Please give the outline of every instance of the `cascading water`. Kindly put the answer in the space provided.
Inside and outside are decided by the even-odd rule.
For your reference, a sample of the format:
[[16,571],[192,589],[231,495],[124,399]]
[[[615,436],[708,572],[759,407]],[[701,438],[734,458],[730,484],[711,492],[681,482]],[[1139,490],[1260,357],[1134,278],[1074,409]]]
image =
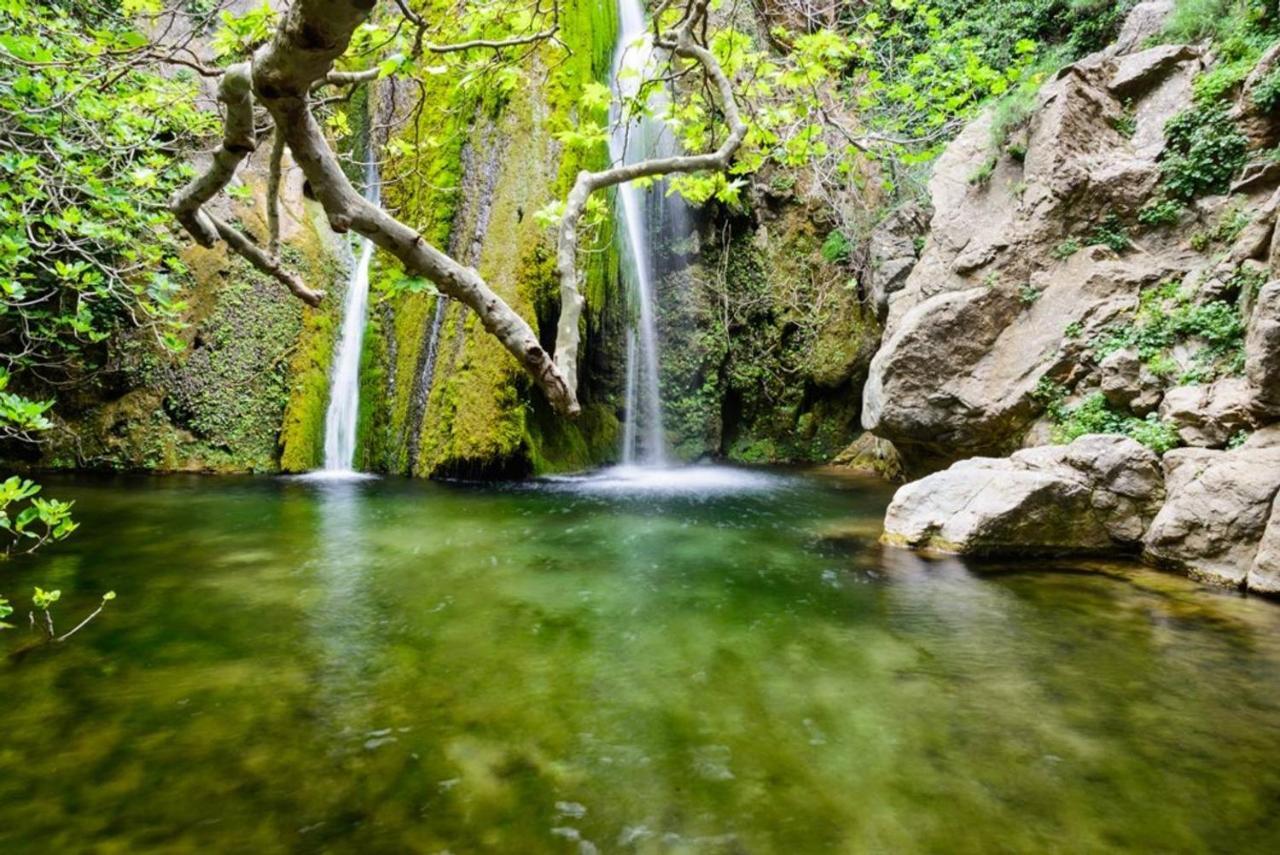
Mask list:
[[[374,250],[374,244],[363,236],[359,241],[359,250],[352,266],[345,297],[340,337],[333,365],[329,404],[326,412],[324,446],[324,473],[353,473],[359,408],[359,371],[368,307],[370,268]],[[379,178],[375,163],[369,162],[365,196],[376,205],[379,200]]]
[[[645,190],[627,182],[617,187],[617,215],[621,225],[623,276],[637,307],[634,329],[629,333],[627,348],[626,420],[622,457],[624,465],[664,466],[667,460],[659,382],[659,342],[655,320],[654,263],[651,248],[651,231],[661,212],[650,210],[655,200],[660,206],[663,195],[659,186]],[[612,67],[616,102],[634,97],[652,57],[643,7],[640,0],[619,0],[619,35]],[[632,123],[620,122],[615,108],[613,133],[610,142],[610,154],[614,163],[631,163],[674,149],[674,143],[662,122],[648,118]],[[649,103],[658,109],[660,94],[656,93]]]

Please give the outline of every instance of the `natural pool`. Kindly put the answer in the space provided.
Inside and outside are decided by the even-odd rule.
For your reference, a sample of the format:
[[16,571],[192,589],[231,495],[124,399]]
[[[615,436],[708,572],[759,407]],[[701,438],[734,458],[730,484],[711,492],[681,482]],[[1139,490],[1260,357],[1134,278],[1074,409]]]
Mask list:
[[[67,625],[110,587],[120,594],[105,614],[66,646],[0,662],[0,852],[711,853],[1157,851],[1273,852],[1280,840],[1280,605],[1209,590],[1144,568],[1035,562],[981,567],[882,550],[873,543],[889,492],[881,485],[811,474],[731,476],[707,469],[690,489],[671,493],[606,479],[491,488],[386,480],[328,483],[267,479],[47,479],[49,494],[76,499],[82,530],[38,560],[4,567],[0,588],[11,596],[46,582],[65,591],[59,617]],[[23,643],[25,628],[0,637],[7,650]]]

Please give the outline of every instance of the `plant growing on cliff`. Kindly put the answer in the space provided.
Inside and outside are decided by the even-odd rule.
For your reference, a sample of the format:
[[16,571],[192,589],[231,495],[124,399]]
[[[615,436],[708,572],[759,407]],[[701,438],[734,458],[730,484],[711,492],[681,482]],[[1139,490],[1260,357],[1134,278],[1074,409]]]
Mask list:
[[1176,429],[1153,413],[1144,418],[1139,418],[1112,408],[1101,393],[1093,393],[1074,407],[1059,407],[1051,413],[1056,423],[1053,433],[1053,442],[1060,444],[1067,444],[1084,435],[1099,433],[1128,436],[1160,454],[1178,446],[1180,442]]
[[1206,193],[1225,191],[1245,162],[1248,142],[1224,107],[1217,105],[1210,107],[1195,107],[1178,114],[1168,121],[1165,128],[1166,148],[1160,157],[1164,191],[1172,200],[1188,201]]
[[1087,242],[1091,245],[1100,245],[1105,246],[1115,252],[1122,252],[1129,248],[1131,242],[1126,228],[1115,213],[1109,213],[1102,221],[1097,224],[1089,234]]

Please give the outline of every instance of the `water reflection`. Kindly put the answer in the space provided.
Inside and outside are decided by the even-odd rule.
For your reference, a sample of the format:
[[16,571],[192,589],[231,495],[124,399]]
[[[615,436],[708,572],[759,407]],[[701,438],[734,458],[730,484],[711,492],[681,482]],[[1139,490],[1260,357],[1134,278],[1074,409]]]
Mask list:
[[398,481],[176,481],[59,483],[49,488],[81,501],[83,529],[35,565],[15,565],[12,591],[55,573],[70,600],[111,580],[121,605],[78,644],[7,670],[0,722],[0,851],[331,851],[576,852],[588,843],[603,852],[1043,851],[1068,840],[1073,851],[1268,851],[1277,839],[1273,806],[1280,795],[1280,611],[1272,603],[1215,594],[1177,577],[1125,565],[935,561],[875,545],[887,490],[854,482],[736,471],[748,490],[600,490],[583,479],[493,488]]

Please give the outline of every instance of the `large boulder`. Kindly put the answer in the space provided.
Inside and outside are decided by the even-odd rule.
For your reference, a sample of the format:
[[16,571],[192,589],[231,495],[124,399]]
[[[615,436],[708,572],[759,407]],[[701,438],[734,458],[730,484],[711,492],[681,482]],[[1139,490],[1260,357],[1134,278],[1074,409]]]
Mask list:
[[1164,495],[1159,462],[1153,452],[1130,439],[1113,435],[1088,435],[1066,446],[1045,446],[1020,451],[1007,458],[973,458],[899,488],[887,512],[883,540],[889,544],[948,552],[978,554],[1101,553],[1131,550],[1139,544]]
[[1280,594],[1280,493],[1272,505],[1268,524],[1261,539],[1246,581],[1246,587],[1253,591],[1270,594]]
[[[1198,579],[1235,587],[1245,587],[1254,563],[1280,487],[1280,425],[1254,433],[1243,445],[1230,451],[1199,448],[1174,449],[1164,456],[1165,481],[1168,498],[1144,538],[1144,557],[1155,563],[1184,570]],[[1274,578],[1266,566],[1255,573],[1259,580]]]

